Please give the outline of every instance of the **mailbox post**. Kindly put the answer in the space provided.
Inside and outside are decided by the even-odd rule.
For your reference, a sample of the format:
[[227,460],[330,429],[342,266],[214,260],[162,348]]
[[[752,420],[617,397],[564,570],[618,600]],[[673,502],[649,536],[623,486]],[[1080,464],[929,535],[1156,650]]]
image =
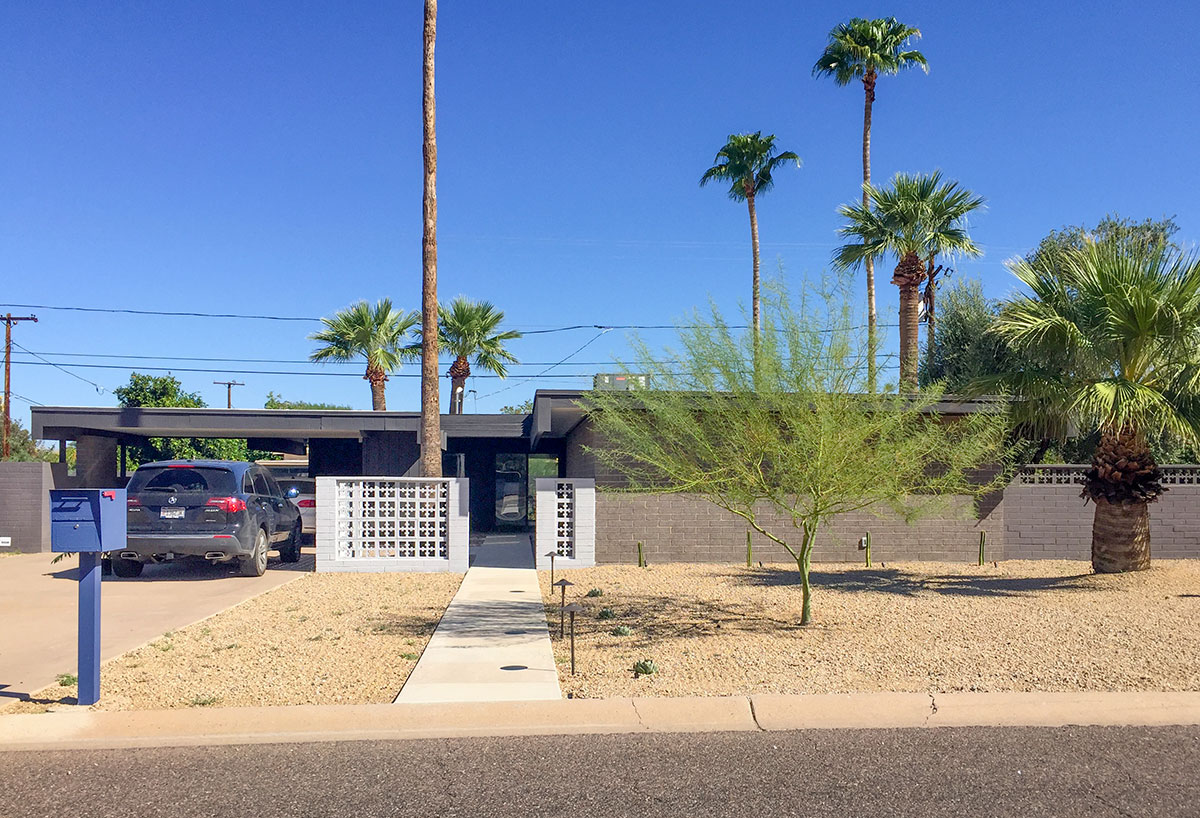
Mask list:
[[51,551],[79,554],[78,597],[78,701],[82,706],[94,704],[99,700],[101,575],[100,558],[102,553],[126,547],[127,494],[125,489],[76,489],[50,491]]

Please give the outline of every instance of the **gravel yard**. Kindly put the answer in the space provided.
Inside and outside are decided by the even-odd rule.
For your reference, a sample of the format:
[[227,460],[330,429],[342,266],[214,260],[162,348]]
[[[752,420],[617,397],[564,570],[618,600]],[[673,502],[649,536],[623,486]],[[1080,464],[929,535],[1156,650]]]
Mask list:
[[[200,622],[165,635],[151,643],[102,665],[100,710],[154,709],[196,706],[233,706],[391,702],[406,680],[463,577],[459,574],[430,573],[311,574]],[[74,700],[76,687],[57,685],[39,692],[32,700],[7,708],[4,713],[39,712],[64,699]]]
[[[582,697],[711,695],[888,691],[932,691],[1200,690],[1200,561],[1159,560],[1148,572],[1123,575],[1092,575],[1089,562],[1014,561],[981,567],[944,563],[892,563],[873,569],[840,564],[814,566],[813,626],[798,628],[801,596],[796,568],[782,565],[750,569],[725,565],[604,566],[561,573],[575,583],[567,597],[587,609],[577,617],[577,676],[569,675],[569,643],[558,640],[558,593],[550,594],[549,572],[540,573],[564,694]],[[635,679],[631,667],[641,658],[655,661],[658,671]],[[630,635],[612,635],[618,625],[633,629]],[[585,597],[591,588],[601,589],[603,596]]]

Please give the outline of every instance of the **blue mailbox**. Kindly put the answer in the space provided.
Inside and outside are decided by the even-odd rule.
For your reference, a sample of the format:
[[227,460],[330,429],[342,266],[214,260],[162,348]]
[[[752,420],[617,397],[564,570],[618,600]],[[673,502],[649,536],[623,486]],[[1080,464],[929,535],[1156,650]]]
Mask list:
[[74,490],[51,490],[50,518],[51,528],[51,550],[55,552],[85,553],[90,552],[106,552],[125,548],[127,532],[127,505],[125,489],[72,489]]
[[127,526],[127,497],[125,489],[74,489],[50,491],[51,551],[79,553],[78,622],[78,702],[82,705],[93,705],[99,698],[100,676],[100,603],[101,581],[100,554],[121,549],[126,546]]

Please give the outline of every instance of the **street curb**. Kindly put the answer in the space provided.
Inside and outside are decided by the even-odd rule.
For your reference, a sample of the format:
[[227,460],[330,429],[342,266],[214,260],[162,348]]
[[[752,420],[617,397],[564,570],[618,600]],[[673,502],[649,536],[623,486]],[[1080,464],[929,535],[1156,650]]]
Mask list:
[[0,716],[0,751],[99,749],[506,736],[846,729],[1014,726],[1135,726],[1200,725],[1200,692],[1070,692],[1066,693],[875,693],[832,695],[763,695],[703,698],[574,699],[549,701],[332,705],[110,712],[79,708],[48,713]]

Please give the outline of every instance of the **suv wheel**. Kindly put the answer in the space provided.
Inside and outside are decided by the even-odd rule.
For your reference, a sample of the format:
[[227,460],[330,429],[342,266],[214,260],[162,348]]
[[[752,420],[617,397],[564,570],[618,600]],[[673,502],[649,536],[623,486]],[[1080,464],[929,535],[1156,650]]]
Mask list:
[[280,557],[282,562],[287,563],[294,563],[298,562],[301,556],[301,540],[302,532],[301,523],[297,522],[288,539],[287,543],[279,548]]
[[242,558],[240,565],[242,575],[254,577],[262,576],[265,572],[267,567],[268,547],[266,529],[259,528],[256,532],[253,551],[249,557]]
[[140,576],[143,570],[144,564],[137,560],[129,559],[113,555],[110,559],[113,574],[121,578],[134,578]]

